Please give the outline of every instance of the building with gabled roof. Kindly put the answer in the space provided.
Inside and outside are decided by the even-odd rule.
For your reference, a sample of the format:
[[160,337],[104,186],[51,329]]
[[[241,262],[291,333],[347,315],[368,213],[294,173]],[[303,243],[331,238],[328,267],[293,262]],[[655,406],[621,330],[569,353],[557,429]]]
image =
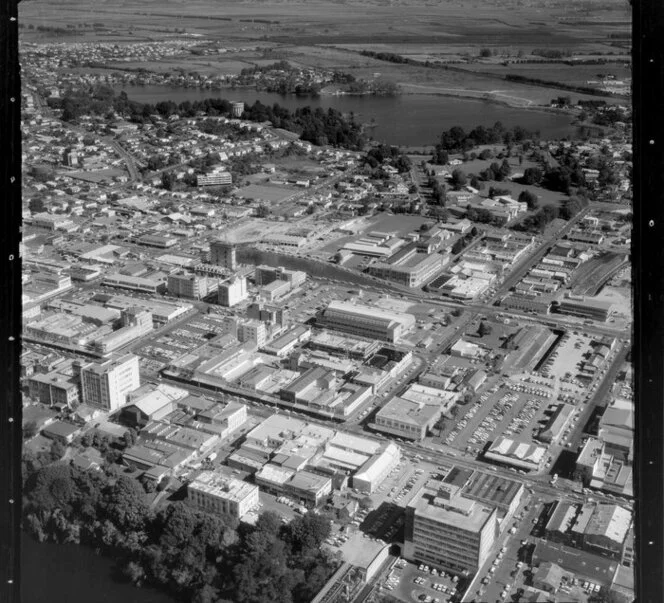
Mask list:
[[536,471],[542,468],[546,454],[546,448],[529,443],[523,442],[502,436],[499,436],[490,447],[485,454],[485,458],[504,464],[510,465],[527,470]]

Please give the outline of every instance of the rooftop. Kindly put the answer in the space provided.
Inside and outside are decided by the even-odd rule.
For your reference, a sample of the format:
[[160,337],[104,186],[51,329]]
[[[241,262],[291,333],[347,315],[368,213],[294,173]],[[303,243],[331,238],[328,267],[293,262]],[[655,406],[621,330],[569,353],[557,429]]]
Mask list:
[[253,493],[257,486],[236,479],[224,477],[211,471],[204,471],[187,487],[194,489],[236,502],[240,502]]

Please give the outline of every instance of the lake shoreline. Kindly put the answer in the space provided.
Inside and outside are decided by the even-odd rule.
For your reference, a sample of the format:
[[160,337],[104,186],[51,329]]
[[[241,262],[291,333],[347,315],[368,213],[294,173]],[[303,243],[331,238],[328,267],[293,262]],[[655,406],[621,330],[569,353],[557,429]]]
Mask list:
[[353,114],[359,123],[368,124],[373,140],[395,146],[431,146],[436,144],[441,132],[458,125],[468,131],[478,126],[490,127],[498,121],[508,128],[519,126],[530,131],[539,131],[541,139],[552,140],[576,138],[577,128],[574,122],[576,116],[559,110],[541,106],[514,106],[506,99],[468,97],[444,90],[425,89],[421,92],[412,90],[396,96],[341,94],[321,94],[317,96],[283,95],[258,91],[253,87],[224,87],[215,89],[153,85],[120,86],[112,86],[117,95],[123,90],[131,101],[154,104],[166,101],[178,103],[186,101],[194,102],[214,98],[224,99],[230,102],[241,101],[248,105],[258,101],[267,106],[277,104],[292,111],[305,107],[327,110],[331,108],[344,115]]

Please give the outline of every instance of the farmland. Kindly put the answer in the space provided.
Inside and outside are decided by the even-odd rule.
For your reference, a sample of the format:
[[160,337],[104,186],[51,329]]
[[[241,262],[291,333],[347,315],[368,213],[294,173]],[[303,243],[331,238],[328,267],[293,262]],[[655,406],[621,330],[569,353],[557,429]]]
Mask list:
[[[145,63],[139,61],[109,63],[107,67],[119,70],[143,68],[158,72],[181,70],[209,74],[220,73],[235,74],[245,67],[264,64],[278,56],[298,67],[340,70],[368,80],[378,76],[400,85],[402,93],[478,97],[506,104],[529,107],[547,105],[557,90],[529,83],[505,81],[506,74],[584,85],[599,74],[609,74],[619,79],[629,77],[625,45],[630,33],[629,9],[624,2],[525,2],[445,2],[441,3],[417,2],[227,2],[222,5],[205,0],[184,3],[178,0],[142,3],[139,10],[129,1],[107,9],[86,0],[58,2],[39,0],[21,5],[22,39],[27,42],[47,41],[132,43],[171,39],[193,38],[225,45],[226,54],[202,56],[188,52]],[[538,58],[531,53],[541,48],[553,49],[579,59],[592,57],[610,61],[606,65],[514,64],[502,65],[507,60]],[[411,59],[417,64],[392,63],[359,54],[366,51],[388,52]],[[453,63],[454,67],[424,66],[425,61]],[[56,27],[68,35],[34,29],[40,26]],[[481,49],[492,54],[489,60],[479,59]],[[574,92],[572,101],[590,97]]]

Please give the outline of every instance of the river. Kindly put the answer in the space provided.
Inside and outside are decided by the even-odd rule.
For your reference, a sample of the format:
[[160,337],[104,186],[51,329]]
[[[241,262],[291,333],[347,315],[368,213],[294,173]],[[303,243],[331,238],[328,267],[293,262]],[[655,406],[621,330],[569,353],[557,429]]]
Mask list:
[[21,603],[175,603],[174,599],[156,590],[147,588],[137,588],[129,584],[117,582],[112,577],[114,563],[113,559],[97,556],[90,547],[74,545],[62,545],[51,543],[39,543],[25,534],[22,540],[21,565]]
[[152,85],[115,87],[116,94],[124,89],[132,101],[155,103],[171,99],[175,103],[213,98],[223,98],[230,101],[243,101],[247,104],[252,104],[257,100],[268,105],[276,103],[289,109],[308,105],[326,109],[331,107],[343,113],[354,113],[358,120],[366,124],[376,124],[368,130],[375,140],[395,145],[418,146],[435,144],[441,132],[457,125],[469,130],[478,125],[489,126],[500,120],[506,127],[521,126],[526,129],[539,131],[543,139],[558,139],[575,136],[576,129],[571,116],[542,110],[516,108],[478,100],[423,94],[405,94],[392,97],[339,95],[324,95],[313,97],[261,92],[251,89],[233,89],[213,90]]

